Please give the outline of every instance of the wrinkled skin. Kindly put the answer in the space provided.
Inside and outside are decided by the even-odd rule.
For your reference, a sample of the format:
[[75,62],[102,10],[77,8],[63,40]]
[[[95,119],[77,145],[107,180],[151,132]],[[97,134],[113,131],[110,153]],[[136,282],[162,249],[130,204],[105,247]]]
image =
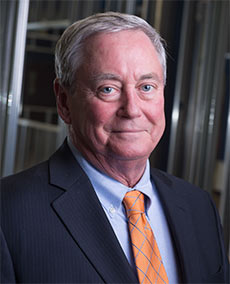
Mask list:
[[57,98],[58,112],[66,124],[70,125],[70,136],[73,143],[83,156],[97,168],[129,187],[133,187],[141,177],[145,169],[146,161],[162,136],[165,127],[163,70],[156,51],[149,38],[141,31],[128,30],[115,33],[101,34],[90,37],[86,42],[83,63],[78,70],[76,76],[76,92],[72,95],[60,86],[58,80],[55,81],[55,91]]

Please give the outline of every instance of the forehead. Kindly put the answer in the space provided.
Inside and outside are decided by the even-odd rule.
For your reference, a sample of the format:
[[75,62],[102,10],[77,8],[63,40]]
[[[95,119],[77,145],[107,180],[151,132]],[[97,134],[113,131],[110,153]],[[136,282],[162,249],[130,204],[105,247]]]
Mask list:
[[123,47],[127,46],[131,49],[134,45],[142,47],[146,50],[150,48],[156,52],[155,48],[149,37],[142,31],[140,30],[121,30],[123,31],[115,32],[108,32],[110,33],[102,32],[98,33],[89,37],[85,42],[84,47],[84,51],[86,51],[88,55],[89,54],[97,53],[102,50],[106,48],[106,46],[113,47]]
[[82,62],[77,71],[79,80],[84,76],[84,80],[92,78],[101,74],[114,74],[123,78],[132,78],[135,80],[145,74],[155,73],[159,79],[159,82],[163,83],[163,69],[159,59],[159,56],[149,37],[142,31],[138,30],[125,30],[120,32],[108,33],[100,33],[92,36],[87,39],[83,48],[83,53]]

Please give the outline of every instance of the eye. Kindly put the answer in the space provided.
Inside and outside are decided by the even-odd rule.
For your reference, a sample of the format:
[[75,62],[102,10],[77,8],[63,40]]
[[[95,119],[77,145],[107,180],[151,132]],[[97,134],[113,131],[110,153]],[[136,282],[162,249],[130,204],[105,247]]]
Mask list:
[[108,86],[104,87],[100,90],[100,91],[106,94],[110,94],[115,90],[111,87],[106,87]]
[[153,86],[146,84],[148,85],[145,85],[141,86],[141,90],[145,92],[149,92],[152,91],[153,87]]
[[105,101],[113,101],[117,99],[120,95],[120,91],[119,87],[115,86],[108,85],[104,85],[104,86],[99,87],[97,93],[98,98]]

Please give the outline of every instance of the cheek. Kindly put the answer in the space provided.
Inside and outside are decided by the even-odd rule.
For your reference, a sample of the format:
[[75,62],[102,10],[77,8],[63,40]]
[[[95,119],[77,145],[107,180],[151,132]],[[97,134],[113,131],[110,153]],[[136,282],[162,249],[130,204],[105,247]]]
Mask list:
[[87,114],[84,116],[88,119],[86,120],[90,120],[91,124],[92,124],[97,127],[103,126],[108,120],[109,120],[110,116],[109,108],[107,108],[99,103],[95,103],[93,104],[89,104],[87,107]]
[[150,120],[153,124],[158,125],[163,123],[164,125],[165,121],[164,104],[164,99],[161,98],[154,102],[155,103],[148,106],[149,107],[148,111],[149,117]]
[[95,99],[95,100],[89,102],[85,105],[85,109],[81,109],[80,111],[82,115],[79,117],[81,132],[84,132],[84,135],[88,135],[92,137],[96,137],[96,139],[100,139],[104,140],[103,136],[105,135],[104,131],[111,122],[112,121],[114,112],[112,106],[109,105]]
[[101,151],[108,142],[109,136],[109,132],[106,130],[110,129],[110,124],[112,124],[113,118],[113,113],[114,113],[111,107],[107,104],[106,105],[100,102],[101,103],[93,104],[88,104],[87,108],[87,112],[84,116],[85,120],[81,128],[81,131],[86,140],[90,139],[92,145],[94,145],[93,147],[95,151]]

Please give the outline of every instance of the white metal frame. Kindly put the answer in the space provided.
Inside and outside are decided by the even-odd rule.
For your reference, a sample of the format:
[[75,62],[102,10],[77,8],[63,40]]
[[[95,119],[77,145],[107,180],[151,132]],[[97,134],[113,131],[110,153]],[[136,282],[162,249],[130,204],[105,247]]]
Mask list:
[[6,136],[5,143],[4,160],[2,172],[2,176],[8,175],[13,173],[14,169],[14,165],[17,134],[18,124],[18,119],[20,107],[21,93],[23,73],[24,61],[25,50],[26,36],[28,17],[29,5],[29,0],[21,0],[18,2],[17,21],[15,39],[15,43],[13,60],[12,75],[8,97],[7,106],[8,104],[7,119]]

